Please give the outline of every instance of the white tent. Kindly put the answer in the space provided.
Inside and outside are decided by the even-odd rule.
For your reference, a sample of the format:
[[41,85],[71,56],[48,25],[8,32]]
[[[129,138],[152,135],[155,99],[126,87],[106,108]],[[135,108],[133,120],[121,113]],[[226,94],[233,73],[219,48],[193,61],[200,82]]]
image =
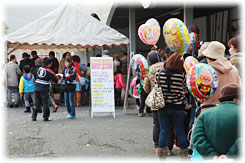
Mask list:
[[105,46],[111,47],[113,45],[118,46],[122,45],[126,45],[129,43],[128,38],[117,31],[99,21],[93,17],[84,12],[80,9],[74,6],[68,5],[64,5],[44,16],[34,21],[28,25],[7,36],[7,40],[9,48],[15,49],[16,51],[31,50],[37,50],[40,52],[46,52],[51,50],[64,51],[81,51],[87,48],[99,48]]

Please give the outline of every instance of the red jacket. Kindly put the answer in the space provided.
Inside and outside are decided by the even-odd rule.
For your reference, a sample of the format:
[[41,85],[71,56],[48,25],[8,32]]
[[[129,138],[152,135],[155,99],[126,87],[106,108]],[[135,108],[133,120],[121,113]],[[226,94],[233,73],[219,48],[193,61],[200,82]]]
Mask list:
[[118,89],[125,88],[125,86],[123,82],[123,79],[122,74],[117,74],[115,75],[114,76],[115,88]]
[[74,80],[79,81],[78,76],[78,74],[81,78],[82,76],[81,69],[79,64],[81,63],[78,62],[73,62],[74,64],[75,69],[76,67],[77,72],[76,79]]

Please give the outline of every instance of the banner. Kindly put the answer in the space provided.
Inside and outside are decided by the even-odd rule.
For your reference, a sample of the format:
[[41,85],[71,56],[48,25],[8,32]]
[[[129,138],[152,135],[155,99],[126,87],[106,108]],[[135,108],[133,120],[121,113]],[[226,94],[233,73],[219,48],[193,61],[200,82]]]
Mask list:
[[100,57],[92,57],[90,58],[91,78],[91,92],[92,112],[91,116],[93,119],[93,113],[96,112],[107,112],[114,113],[114,119],[115,117],[115,111],[114,90],[114,84],[113,63],[113,59],[110,57],[104,57],[106,58]]

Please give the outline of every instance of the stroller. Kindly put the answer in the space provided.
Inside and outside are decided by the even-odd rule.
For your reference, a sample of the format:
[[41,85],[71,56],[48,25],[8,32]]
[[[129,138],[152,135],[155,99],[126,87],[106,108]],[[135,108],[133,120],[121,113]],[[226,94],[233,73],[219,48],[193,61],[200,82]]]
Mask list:
[[196,152],[198,151],[195,151],[194,150],[193,144],[191,143],[192,133],[193,130],[195,128],[193,127],[197,119],[201,113],[202,109],[206,108],[210,108],[218,106],[218,104],[208,104],[206,105],[201,105],[198,107],[197,108],[195,112],[195,116],[194,123],[191,130],[189,132],[187,136],[187,138],[189,142],[189,144],[190,144],[188,148],[189,156],[191,159],[193,152],[193,151]]

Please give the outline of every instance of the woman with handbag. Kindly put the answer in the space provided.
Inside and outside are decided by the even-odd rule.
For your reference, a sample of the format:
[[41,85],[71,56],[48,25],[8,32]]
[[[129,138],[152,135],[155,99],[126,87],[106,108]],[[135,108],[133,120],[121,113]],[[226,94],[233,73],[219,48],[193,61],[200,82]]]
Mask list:
[[67,118],[70,119],[74,119],[76,116],[75,111],[74,98],[74,94],[76,87],[76,76],[77,72],[75,67],[73,66],[72,65],[72,60],[69,58],[68,57],[65,61],[65,67],[62,71],[62,75],[63,74],[61,87],[64,91],[65,105],[66,103],[68,115]]
[[159,158],[165,158],[168,154],[168,149],[167,145],[170,128],[171,121],[173,121],[174,127],[176,130],[177,139],[178,139],[180,147],[179,153],[181,158],[188,158],[188,151],[187,149],[188,145],[188,141],[186,137],[185,130],[185,106],[184,102],[185,98],[185,90],[187,90],[186,82],[185,78],[183,65],[184,61],[181,55],[175,53],[168,58],[166,62],[165,69],[156,73],[156,79],[158,79],[156,83],[161,87],[163,95],[163,99],[166,105],[161,109],[158,110],[158,115],[160,126],[159,144],[157,150],[156,148],[156,153]]

